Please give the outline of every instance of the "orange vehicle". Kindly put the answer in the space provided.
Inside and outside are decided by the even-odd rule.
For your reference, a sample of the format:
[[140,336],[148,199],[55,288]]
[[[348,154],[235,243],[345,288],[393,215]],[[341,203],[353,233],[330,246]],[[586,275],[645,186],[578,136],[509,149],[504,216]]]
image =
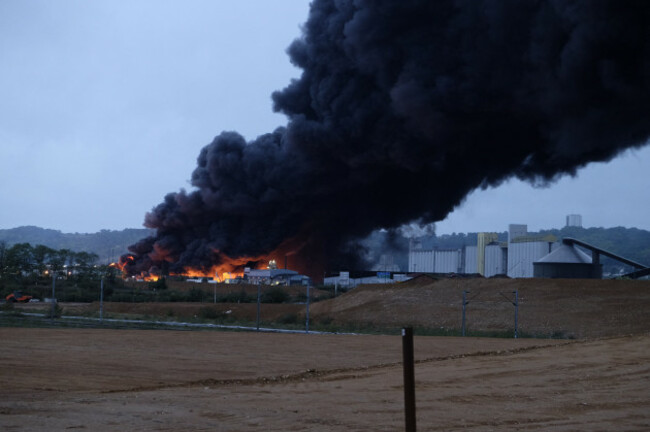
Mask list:
[[18,302],[25,303],[30,301],[33,297],[33,296],[28,295],[24,295],[20,292],[16,291],[6,296],[6,301],[9,302]]

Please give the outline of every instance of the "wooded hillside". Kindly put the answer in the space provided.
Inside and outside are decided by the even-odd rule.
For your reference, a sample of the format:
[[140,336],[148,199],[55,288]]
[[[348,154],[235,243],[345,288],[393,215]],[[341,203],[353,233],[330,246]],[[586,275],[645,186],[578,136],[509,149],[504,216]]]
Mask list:
[[57,230],[45,229],[33,226],[25,226],[11,229],[0,229],[0,242],[5,242],[7,246],[19,243],[28,243],[32,245],[43,245],[56,250],[68,249],[75,252],[87,252],[97,254],[99,258],[98,263],[105,264],[116,261],[120,256],[128,251],[128,246],[152,234],[154,230],[144,229],[102,230],[96,233],[63,233]]

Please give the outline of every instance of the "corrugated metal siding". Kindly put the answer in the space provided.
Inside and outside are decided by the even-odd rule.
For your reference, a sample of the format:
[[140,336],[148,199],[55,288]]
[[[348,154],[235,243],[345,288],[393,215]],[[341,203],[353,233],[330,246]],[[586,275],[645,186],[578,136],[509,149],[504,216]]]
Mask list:
[[457,250],[441,250],[435,251],[434,258],[434,273],[455,273],[459,272],[460,268],[461,254],[461,249]]
[[520,278],[529,277],[533,277],[533,262],[541,258],[550,252],[552,243],[546,242],[522,242],[520,243],[510,243],[508,254],[508,269],[507,273],[509,277],[516,277]]
[[464,273],[469,274],[474,274],[478,272],[477,259],[477,246],[465,246],[465,258]]
[[434,250],[411,250],[409,253],[409,272],[434,272]]
[[485,270],[484,277],[490,277],[499,274],[505,273],[504,264],[504,257],[505,249],[498,245],[489,245],[485,247]]

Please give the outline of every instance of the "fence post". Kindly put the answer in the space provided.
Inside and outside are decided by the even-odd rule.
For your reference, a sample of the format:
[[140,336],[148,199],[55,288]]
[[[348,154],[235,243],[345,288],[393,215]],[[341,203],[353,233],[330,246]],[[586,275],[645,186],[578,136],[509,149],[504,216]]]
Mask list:
[[466,295],[469,291],[464,290],[462,296],[462,336],[464,337],[466,334],[466,306],[468,303],[466,299]]
[[52,270],[52,301],[51,314],[51,318],[53,321],[55,314],[56,301],[55,290],[56,272]]
[[102,276],[100,286],[100,312],[99,310],[100,322],[104,323],[103,322],[103,309],[104,289],[104,279]]
[[258,285],[257,290],[257,311],[256,320],[257,330],[259,333],[260,329],[260,314],[261,294],[261,285]]
[[515,308],[514,325],[514,339],[518,338],[518,289],[513,292],[515,295],[515,300],[514,304]]
[[402,331],[403,363],[404,387],[405,419],[405,432],[416,432],[415,388],[414,369],[413,331],[413,327],[404,327]]
[[307,291],[306,310],[306,333],[309,333],[309,318],[310,298],[310,287],[311,286],[307,285]]

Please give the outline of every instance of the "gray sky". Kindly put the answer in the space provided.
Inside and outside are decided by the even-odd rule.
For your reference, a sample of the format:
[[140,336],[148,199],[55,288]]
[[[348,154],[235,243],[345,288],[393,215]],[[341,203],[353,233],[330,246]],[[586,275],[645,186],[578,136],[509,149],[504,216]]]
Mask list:
[[[200,149],[222,130],[236,130],[250,140],[285,123],[284,116],[272,113],[271,92],[286,86],[300,71],[290,64],[284,49],[300,34],[299,26],[307,19],[307,0],[169,1],[71,1],[3,0],[0,4],[0,214],[0,228],[34,225],[70,233],[141,227],[146,212],[162,201],[166,193],[190,188],[189,179]],[[582,213],[584,226],[622,226],[649,229],[650,148],[646,146],[606,164],[593,164],[578,172],[577,178],[566,178],[543,190],[513,180],[496,189],[475,192],[438,227],[438,233],[505,230],[508,223],[527,223],[531,230],[563,226],[566,214]]]

